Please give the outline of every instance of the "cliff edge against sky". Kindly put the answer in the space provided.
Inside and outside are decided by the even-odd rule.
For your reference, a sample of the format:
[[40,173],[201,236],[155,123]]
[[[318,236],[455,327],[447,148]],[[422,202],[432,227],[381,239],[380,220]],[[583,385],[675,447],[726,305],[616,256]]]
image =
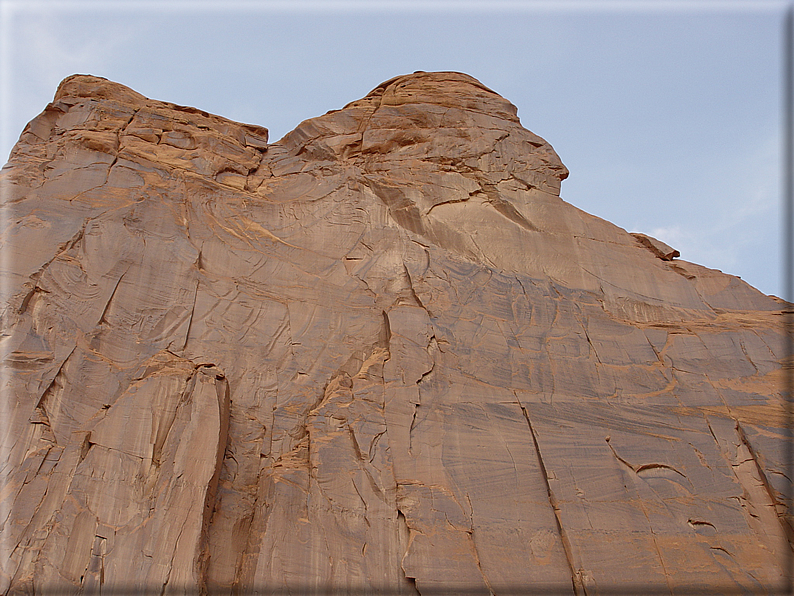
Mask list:
[[596,594],[616,589],[772,590],[782,585],[791,529],[785,518],[782,304],[729,275],[681,260],[673,249],[647,236],[628,232],[563,202],[558,193],[568,172],[548,142],[521,127],[515,106],[466,74],[417,73],[388,80],[359,101],[302,123],[278,143],[268,144],[267,130],[152,99],[101,78],[79,75],[64,80],[51,104],[27,126],[2,173],[3,427],[0,589],[5,593],[131,589],[158,593],[333,590],[412,594],[442,590],[503,594],[520,589]]

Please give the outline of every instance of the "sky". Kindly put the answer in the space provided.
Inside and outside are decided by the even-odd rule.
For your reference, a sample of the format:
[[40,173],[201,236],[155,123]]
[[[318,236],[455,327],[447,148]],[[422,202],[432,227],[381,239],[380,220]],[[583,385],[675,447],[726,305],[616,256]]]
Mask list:
[[151,98],[195,107],[238,121],[266,126],[273,142],[307,119],[344,106],[392,77],[416,71],[460,71],[471,75],[515,104],[523,125],[551,143],[571,173],[560,191],[564,200],[629,231],[650,234],[679,250],[683,259],[736,275],[767,294],[783,295],[782,215],[783,21],[789,2],[773,0],[483,0],[272,0],[0,0],[0,162],[4,163],[26,123],[43,110],[63,78],[75,73],[94,74],[122,83]]

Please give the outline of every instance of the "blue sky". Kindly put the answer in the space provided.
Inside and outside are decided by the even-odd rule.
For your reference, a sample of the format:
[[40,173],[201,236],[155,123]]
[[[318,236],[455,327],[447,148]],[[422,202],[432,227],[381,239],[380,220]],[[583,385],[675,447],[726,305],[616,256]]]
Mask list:
[[194,106],[232,119],[266,126],[275,141],[303,120],[343,106],[393,76],[420,70],[454,70],[469,73],[517,105],[523,125],[550,142],[571,172],[560,193],[565,200],[626,229],[651,234],[679,249],[684,259],[740,276],[766,293],[782,295],[781,208],[782,30],[787,2],[715,0],[537,1],[272,1],[0,0],[0,161],[4,161],[25,124],[46,106],[61,79],[73,73],[90,73],[120,82],[151,98]]

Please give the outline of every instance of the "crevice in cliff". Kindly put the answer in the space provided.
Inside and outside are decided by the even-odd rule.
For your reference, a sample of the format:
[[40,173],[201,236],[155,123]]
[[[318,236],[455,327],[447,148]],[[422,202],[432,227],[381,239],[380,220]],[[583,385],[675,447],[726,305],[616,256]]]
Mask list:
[[107,300],[97,324],[97,326],[101,325],[107,322],[105,318],[108,312],[110,306],[115,296],[117,290],[123,278],[127,271],[126,269],[120,276],[117,281],[110,295]]
[[478,258],[477,260],[481,263],[485,263],[490,269],[495,270],[499,269],[495,263],[485,255],[485,252],[481,248],[477,242],[474,233],[469,237],[472,242],[479,252]]
[[432,318],[430,313],[417,294],[414,288],[412,279],[409,271],[406,265],[403,263],[404,274],[407,281],[409,291],[412,298],[418,306],[427,312],[428,316]]
[[50,293],[43,289],[36,283],[24,297],[20,306],[17,311],[17,314],[22,315],[27,311],[29,304],[36,294],[45,294]]
[[[409,526],[407,518],[399,505],[392,500],[398,491],[400,483],[397,478],[390,452],[391,445],[386,447],[386,456],[388,464],[391,469],[392,477],[394,482],[392,491],[386,490],[386,494],[391,493],[392,497],[388,500],[392,502],[396,511],[396,526],[398,547],[402,550],[398,565],[404,581],[403,589],[397,589],[401,594],[404,588],[416,596],[421,596],[417,585],[416,578],[411,576],[406,569],[405,560],[410,549],[413,538],[413,531]],[[390,344],[392,336],[391,327],[387,311],[382,311],[383,322],[379,335],[378,347],[384,348],[386,352],[383,361],[383,367],[391,358]],[[384,401],[381,405],[383,413],[384,430],[373,438],[369,447],[369,456],[371,462],[374,457],[374,447],[384,434],[388,439],[389,428],[385,414],[386,384],[382,366],[380,382],[381,381],[384,393]],[[379,487],[376,495],[382,492]],[[384,503],[387,499],[387,495],[384,495]]]
[[755,374],[758,375],[759,373],[759,369],[753,361],[748,352],[746,348],[745,342],[740,338],[739,343],[741,350],[745,357],[752,366],[755,371]]
[[116,144],[115,151],[112,162],[109,165],[105,177],[104,183],[97,188],[107,185],[112,170],[119,160],[119,156],[122,150],[122,138],[126,130],[141,108],[135,108],[129,118],[116,132]]
[[791,524],[787,514],[788,510],[787,504],[778,499],[755,450],[746,435],[743,428],[738,420],[734,420],[735,424],[735,429],[742,445],[746,448],[752,462],[758,475],[760,481],[770,501],[772,510],[775,514],[781,526],[790,548],[794,551],[794,529]]
[[567,561],[571,577],[573,591],[576,596],[587,595],[582,581],[582,570],[577,570],[573,556],[572,547],[562,524],[561,512],[555,495],[551,487],[547,470],[544,462],[535,431],[527,410],[520,401],[515,391],[516,402],[522,412],[532,437],[541,475],[545,484],[549,502],[554,514],[556,527]]
[[[63,372],[65,366],[75,351],[77,346],[74,346],[61,363],[51,380],[41,394],[33,411],[38,411],[42,421],[46,420],[46,424],[51,430],[52,427],[47,408],[50,396],[62,385],[59,380],[62,378]],[[53,433],[52,439],[53,443],[57,446],[57,441]]]
[[664,366],[665,364],[663,355],[664,347],[660,353],[654,345],[649,338],[645,335],[646,340],[656,357],[659,363]]
[[708,428],[708,429],[718,448],[721,449],[721,446],[719,440],[718,440],[709,420],[708,418],[709,417],[704,414],[704,419]]
[[397,509],[397,530],[400,538],[399,542],[403,548],[403,553],[400,559],[400,569],[403,575],[407,587],[417,595],[421,596],[416,583],[416,578],[409,575],[405,567],[404,562],[410,548],[413,539],[410,526],[405,515],[399,507]]
[[387,355],[386,360],[388,360],[390,356],[389,348],[392,335],[389,318],[386,311],[382,311],[382,325],[379,333],[377,346],[387,349]]
[[417,409],[422,405],[419,403],[412,404],[413,408],[412,417],[411,422],[409,428],[408,453],[413,456],[413,433],[416,425]]
[[80,448],[78,456],[78,465],[84,461],[90,450],[95,444],[91,440],[91,432],[84,432],[83,438],[80,444]]
[[416,382],[417,385],[421,385],[425,381],[434,373],[436,364],[435,356],[440,351],[435,334],[433,334],[429,339],[425,350],[430,358],[431,360],[430,368],[426,371],[422,373],[420,377]]
[[[200,280],[196,278],[196,285],[190,312],[188,319],[187,328],[185,332],[184,340],[180,351],[184,352],[186,348],[190,335],[194,318]],[[200,263],[201,253],[199,253],[197,261]],[[172,344],[169,344],[169,348],[170,348]]]
[[434,334],[428,341],[428,345],[425,349],[431,359],[430,368],[422,373],[416,381],[417,391],[417,402],[412,404],[413,408],[411,421],[409,429],[408,453],[413,455],[413,437],[415,429],[419,423],[417,419],[418,411],[422,404],[421,400],[422,384],[428,380],[434,372],[436,364],[435,359],[435,355],[438,350],[438,345]]
[[470,200],[473,194],[471,194],[464,198],[459,198],[451,199],[439,202],[434,204],[424,213],[424,217],[428,217],[436,208],[445,205],[456,204],[466,202]]
[[624,459],[618,454],[614,448],[611,443],[611,437],[607,436],[605,440],[611,451],[616,460],[617,460],[628,468],[633,472],[636,471],[633,465]]
[[[526,218],[523,214],[518,211],[512,203],[506,200],[501,196],[497,186],[475,171],[475,175],[474,179],[480,187],[480,192],[485,195],[485,202],[495,209],[495,211],[513,223],[528,231],[539,232],[540,230]],[[528,189],[532,187],[512,176],[512,178]],[[503,137],[499,138],[496,142],[500,141],[508,136],[507,132]]]
[[60,244],[55,251],[55,255],[48,260],[43,264],[32,274],[28,277],[28,281],[24,284],[28,289],[25,295],[22,299],[20,305],[17,309],[17,314],[23,314],[27,311],[30,302],[36,293],[50,293],[38,286],[39,281],[44,272],[48,269],[50,265],[65,253],[75,247],[83,238],[86,227],[90,219],[87,219],[82,225],[80,229],[68,240]]
[[519,285],[525,298],[529,301],[529,296],[524,285],[519,276],[514,276],[514,277]]
[[528,220],[508,201],[498,196],[496,197],[490,197],[488,202],[498,213],[527,231],[536,232],[540,232],[540,229],[538,228]]
[[607,436],[605,439],[614,457],[632,471],[640,477],[642,472],[652,470],[669,470],[688,480],[686,475],[674,467],[664,463],[659,463],[655,462],[646,464],[634,465],[630,463],[618,454],[611,442],[611,437]]
[[342,160],[353,159],[365,172],[367,169],[367,163],[362,154],[363,141],[363,137],[366,132],[371,120],[374,115],[382,105],[382,100],[383,92],[377,95],[373,95],[374,91],[366,97],[377,97],[377,104],[372,108],[371,112],[361,119],[356,129],[357,139],[347,145],[343,148],[341,156]]
[[198,546],[199,552],[196,569],[199,580],[199,588],[202,594],[207,591],[208,571],[210,555],[210,548],[209,531],[216,508],[217,502],[217,490],[225,454],[228,447],[230,412],[231,401],[229,384],[223,372],[213,366],[205,366],[201,372],[206,375],[214,377],[219,419],[218,442],[213,474],[206,489],[202,518],[202,523]]
[[256,556],[260,550],[260,540],[265,534],[267,527],[267,511],[269,506],[265,503],[261,508],[263,512],[263,527],[260,531],[256,526],[262,488],[262,477],[264,468],[260,468],[257,474],[256,487],[253,502],[247,514],[240,518],[240,526],[245,529],[243,533],[245,537],[242,543],[242,547],[237,553],[231,587],[231,593],[236,596],[242,592],[245,584],[244,577],[246,570],[246,562],[248,558]]
[[355,481],[356,480],[350,480],[356,493],[364,508],[363,517],[365,523],[368,529],[372,526],[368,518],[369,507],[367,502],[364,498]]
[[168,585],[173,568],[177,549],[184,530],[184,523],[180,528],[179,532],[176,539],[173,544],[173,548],[170,560],[168,564],[168,570],[165,579],[161,588],[159,596],[164,596]]
[[673,586],[671,585],[669,572],[667,571],[661,549],[659,546],[656,532],[654,531],[650,517],[642,499],[640,499],[640,503],[642,511],[646,519],[657,556],[664,575],[668,590],[671,596],[674,594]]
[[[633,465],[619,455],[611,443],[611,439],[609,435],[605,439],[614,457],[628,468],[638,477],[643,470],[664,469],[668,469],[678,474],[686,479],[687,477],[681,472],[669,465],[655,463],[636,466]],[[642,498],[639,498],[639,504],[647,523],[660,565],[664,574],[666,583],[671,594],[673,593],[669,575],[658,543],[657,536],[653,528],[651,520]]]
[[141,109],[140,107],[135,108],[126,123],[125,123],[119,128],[117,132],[118,138],[118,149],[120,152],[122,146],[121,142],[121,138],[124,134],[129,126]]
[[493,596],[495,593],[483,569],[482,568],[479,554],[474,536],[474,529],[472,524],[471,529],[465,532],[469,540],[475,564],[483,580],[483,582],[490,592],[491,596]]
[[595,356],[596,360],[598,364],[602,364],[601,360],[595,347],[590,337],[586,327],[583,323],[582,328],[589,347],[592,351]]
[[107,538],[95,533],[89,560],[80,579],[82,588],[80,593],[85,593],[101,595],[103,585],[105,581],[105,567],[104,563],[107,547]]
[[[167,416],[162,418],[162,425],[158,428],[154,443],[152,447],[151,464],[154,468],[159,469],[161,461],[162,450],[169,435],[177,415],[177,405]],[[185,385],[177,403],[182,404],[187,401],[194,389],[196,382],[196,373],[198,366],[194,364],[194,369],[188,376],[185,381]],[[181,357],[169,351],[167,352],[181,359]]]

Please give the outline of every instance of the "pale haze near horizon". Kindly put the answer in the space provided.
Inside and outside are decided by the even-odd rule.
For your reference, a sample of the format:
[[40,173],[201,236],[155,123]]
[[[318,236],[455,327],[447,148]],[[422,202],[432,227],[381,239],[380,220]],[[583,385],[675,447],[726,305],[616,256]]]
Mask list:
[[517,106],[523,126],[548,140],[571,172],[560,193],[567,202],[630,231],[648,233],[680,250],[682,259],[737,275],[765,293],[782,296],[782,205],[781,201],[782,35],[785,4],[695,3],[691,5],[639,2],[635,11],[599,2],[557,5],[512,2],[490,10],[485,3],[469,3],[467,11],[449,4],[369,3],[272,3],[212,4],[124,2],[2,2],[0,33],[2,45],[0,159],[4,162],[26,123],[42,111],[62,79],[74,73],[94,74],[122,83],[151,98],[192,106],[238,121],[266,126],[275,142],[301,121],[344,106],[393,76],[418,71],[458,71],[470,74]]

